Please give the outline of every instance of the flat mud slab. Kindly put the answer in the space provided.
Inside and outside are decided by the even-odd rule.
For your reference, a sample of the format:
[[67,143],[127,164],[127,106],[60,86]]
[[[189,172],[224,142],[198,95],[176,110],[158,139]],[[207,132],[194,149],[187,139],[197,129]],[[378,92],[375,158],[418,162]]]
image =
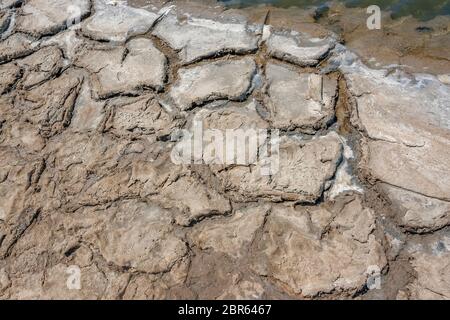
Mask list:
[[403,37],[409,19],[388,21],[382,30],[362,36],[365,21],[355,8],[353,21],[334,6],[324,19],[304,10],[302,24],[282,8],[227,9],[214,3],[148,1],[66,0],[1,1],[0,22],[0,299],[10,299],[392,299],[450,299],[450,91],[449,34],[439,27],[446,19],[430,21],[425,27],[436,31],[418,38],[422,45],[392,59],[409,45],[395,45],[395,37]]

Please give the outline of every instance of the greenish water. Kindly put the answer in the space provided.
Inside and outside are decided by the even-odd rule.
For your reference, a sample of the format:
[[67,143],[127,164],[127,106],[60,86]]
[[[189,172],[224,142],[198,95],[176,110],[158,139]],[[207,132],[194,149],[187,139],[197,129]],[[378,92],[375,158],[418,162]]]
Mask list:
[[[382,10],[391,11],[393,18],[409,15],[412,15],[421,20],[428,20],[440,15],[450,15],[450,0],[339,0],[348,7],[367,7],[371,5],[378,5]],[[310,7],[312,6],[325,8],[329,1],[321,0],[219,0],[219,1],[231,6],[248,6],[264,4],[269,4],[281,7],[287,7],[296,6],[302,8]]]

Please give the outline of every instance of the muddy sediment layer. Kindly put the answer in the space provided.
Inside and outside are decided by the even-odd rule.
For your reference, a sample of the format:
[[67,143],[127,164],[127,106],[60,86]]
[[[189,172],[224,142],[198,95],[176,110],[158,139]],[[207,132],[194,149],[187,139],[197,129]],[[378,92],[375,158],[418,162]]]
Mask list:
[[[45,298],[122,299],[199,298],[366,299],[449,299],[450,223],[450,107],[450,86],[444,69],[438,74],[415,73],[401,66],[368,66],[340,36],[312,22],[308,27],[293,30],[275,23],[276,14],[265,13],[262,20],[253,19],[246,11],[206,9],[199,14],[198,7],[149,1],[141,9],[105,0],[9,1],[1,9],[0,75],[0,195],[0,297],[4,299]],[[279,133],[277,170],[266,174],[261,163],[242,164],[206,162],[203,153],[191,163],[173,161],[198,123],[210,130],[264,130]],[[267,146],[259,142],[250,158],[260,156]],[[212,139],[202,147],[211,149]]]

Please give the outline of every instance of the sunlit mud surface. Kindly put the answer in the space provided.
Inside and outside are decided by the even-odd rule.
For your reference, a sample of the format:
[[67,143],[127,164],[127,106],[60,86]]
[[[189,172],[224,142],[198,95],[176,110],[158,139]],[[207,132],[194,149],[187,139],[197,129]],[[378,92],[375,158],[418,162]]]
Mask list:
[[[387,13],[383,13],[381,30],[367,30],[365,9],[336,5],[319,14],[315,9],[290,9],[271,7],[228,8],[215,2],[176,1],[38,0],[2,0],[0,18],[0,299],[50,298],[97,299],[431,299],[450,299],[450,70],[448,17],[437,17],[424,23],[408,16],[392,20]],[[278,137],[269,144],[278,146],[269,159],[277,159],[267,172],[266,163],[221,161],[216,139],[202,139],[200,148],[191,140],[199,125],[208,133],[245,132],[256,130]],[[268,138],[254,140],[247,160],[258,158],[268,150]],[[194,152],[185,160],[185,147]]]

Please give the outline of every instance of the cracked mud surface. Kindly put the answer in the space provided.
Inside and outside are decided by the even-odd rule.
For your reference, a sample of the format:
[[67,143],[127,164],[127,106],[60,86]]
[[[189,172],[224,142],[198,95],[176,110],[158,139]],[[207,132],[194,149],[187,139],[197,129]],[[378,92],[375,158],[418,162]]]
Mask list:
[[[401,68],[370,69],[331,33],[319,38],[300,32],[249,22],[235,11],[196,15],[181,6],[164,7],[157,1],[141,9],[101,0],[9,0],[0,2],[0,299],[162,299],[166,298],[255,299],[450,299],[450,88],[445,77],[408,73]],[[280,129],[280,169],[271,176],[261,176],[258,165],[175,164],[170,157],[183,140],[175,132],[192,128],[194,121],[200,121],[206,129]],[[81,290],[70,290],[67,285],[69,266],[77,266],[81,272]],[[380,286],[372,289],[370,282],[374,271],[380,273]],[[67,9],[77,5],[78,11]]]

